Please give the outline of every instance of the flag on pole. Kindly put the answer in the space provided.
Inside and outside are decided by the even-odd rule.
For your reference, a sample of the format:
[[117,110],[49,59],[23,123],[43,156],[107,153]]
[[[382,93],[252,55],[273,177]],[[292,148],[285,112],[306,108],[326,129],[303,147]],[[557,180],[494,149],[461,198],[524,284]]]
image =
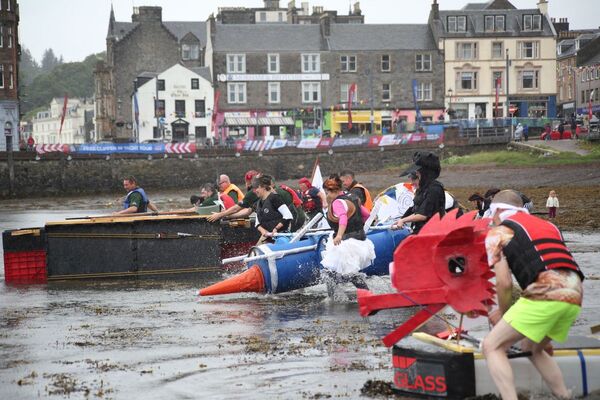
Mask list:
[[593,111],[592,100],[594,96],[595,92],[597,89],[593,89],[590,93],[588,105],[588,114],[590,122],[593,116]]
[[351,107],[354,100],[354,96],[356,91],[356,83],[352,83],[350,87],[348,93],[348,129],[351,130],[353,125],[352,120],[352,114]]
[[218,104],[220,96],[220,91],[216,90],[214,94],[214,100],[212,118],[212,130],[216,137],[217,131],[217,124]]
[[418,129],[421,126],[422,122],[422,116],[417,100],[417,88],[418,84],[416,79],[413,79],[412,84],[413,97],[416,116],[416,125]]
[[500,83],[501,85],[500,77],[497,77],[496,80],[495,91],[495,116],[496,118],[499,116],[498,111],[499,95]]
[[311,179],[312,186],[313,186],[317,188],[321,191],[323,191],[323,185],[324,181],[322,175],[318,158],[317,158]]
[[136,137],[137,135],[139,140],[139,106],[138,101],[137,92],[138,91],[134,92],[134,116],[136,131]]
[[66,113],[66,110],[68,102],[68,96],[65,92],[64,102],[61,117],[61,121],[59,131],[59,137],[60,137],[62,130],[65,117]]

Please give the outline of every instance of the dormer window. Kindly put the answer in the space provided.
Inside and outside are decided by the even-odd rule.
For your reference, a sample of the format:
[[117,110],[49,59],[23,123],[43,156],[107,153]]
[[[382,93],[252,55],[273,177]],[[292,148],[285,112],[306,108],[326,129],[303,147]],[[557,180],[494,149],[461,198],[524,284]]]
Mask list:
[[485,32],[505,32],[505,15],[487,15],[484,20],[485,26]]
[[523,30],[526,31],[537,31],[541,30],[542,23],[541,19],[541,15],[526,14],[524,15],[523,16]]
[[454,33],[459,32],[466,32],[466,16],[448,16],[447,19],[447,28],[448,32]]
[[197,44],[182,44],[182,49],[181,47],[182,55],[182,60],[197,60],[199,57],[199,45]]

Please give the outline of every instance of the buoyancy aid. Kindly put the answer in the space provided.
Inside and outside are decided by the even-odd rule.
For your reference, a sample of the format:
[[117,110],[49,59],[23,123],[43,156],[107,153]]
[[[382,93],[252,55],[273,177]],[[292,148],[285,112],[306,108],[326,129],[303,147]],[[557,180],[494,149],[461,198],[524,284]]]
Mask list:
[[364,204],[362,204],[369,212],[371,211],[373,207],[373,203],[372,198],[369,191],[361,184],[357,183],[352,186],[349,191],[350,191],[355,188],[358,188],[362,189],[365,195],[365,200]]
[[[321,212],[323,207],[321,198],[318,194],[318,189],[313,186],[302,193],[303,209],[307,212],[312,212],[316,211]],[[317,195],[314,196],[310,194],[311,190],[313,192],[317,189]]]
[[[279,197],[278,193],[271,193],[267,198],[263,200],[259,200],[256,211],[257,215],[257,219],[260,225],[268,231],[272,231],[277,225],[277,224],[282,223],[285,227],[281,230],[287,230],[289,224],[289,220],[284,220],[282,215],[277,208],[273,202],[275,196]],[[281,198],[280,204],[284,204],[284,202]]]
[[554,224],[523,212],[518,212],[504,220],[501,224],[510,228],[514,231],[514,236],[503,250],[510,268],[522,289],[534,282],[541,271],[553,269],[568,269],[576,272],[583,281],[584,276],[567,247],[559,230]]
[[227,209],[231,208],[232,207],[236,204],[233,200],[229,195],[221,194],[220,193],[219,198],[223,204],[224,208]]
[[132,190],[128,193],[124,202],[123,203],[123,209],[126,209],[130,207],[130,199],[132,194],[134,193],[138,193],[142,196],[142,201],[137,210],[136,213],[142,213],[147,212],[147,207],[149,203],[149,200],[144,190],[143,189],[138,187]]
[[[363,228],[364,225],[360,208],[360,201],[356,196],[345,193],[336,197],[334,201],[339,200],[346,202],[347,208],[348,223],[347,224],[343,239],[352,238],[360,240],[366,240],[366,235]],[[336,217],[333,213],[333,201],[327,212],[326,218],[334,233],[336,236],[339,229],[339,217]]]
[[296,191],[287,186],[283,184],[279,184],[280,188],[288,192],[292,198],[293,205],[296,207],[301,207],[302,205],[302,201],[296,192]]
[[244,193],[234,184],[231,183],[223,192],[223,194],[228,195],[229,195],[230,192],[233,191],[237,194],[237,202],[241,201],[244,197]]

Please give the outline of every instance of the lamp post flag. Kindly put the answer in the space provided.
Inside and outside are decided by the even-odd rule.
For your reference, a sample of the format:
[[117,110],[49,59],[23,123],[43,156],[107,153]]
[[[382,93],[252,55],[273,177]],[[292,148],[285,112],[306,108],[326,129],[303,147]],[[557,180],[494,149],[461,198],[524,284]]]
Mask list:
[[348,129],[351,130],[353,125],[352,120],[352,112],[351,107],[354,100],[354,96],[356,91],[356,83],[352,83],[348,91]]

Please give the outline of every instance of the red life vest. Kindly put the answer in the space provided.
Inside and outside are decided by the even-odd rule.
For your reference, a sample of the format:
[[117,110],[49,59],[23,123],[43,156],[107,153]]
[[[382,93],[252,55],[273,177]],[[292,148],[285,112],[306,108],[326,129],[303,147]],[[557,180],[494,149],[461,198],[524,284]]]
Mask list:
[[226,210],[234,206],[235,204],[235,203],[231,197],[232,196],[230,196],[226,194],[220,194],[219,197],[222,202]]
[[286,191],[290,194],[292,198],[293,204],[296,207],[301,207],[302,205],[302,201],[296,192],[296,191],[285,185],[281,184],[280,188]]
[[518,212],[503,221],[502,225],[509,227],[514,231],[514,236],[503,250],[511,270],[523,290],[536,280],[539,273],[551,269],[567,269],[577,272],[583,281],[584,276],[564,242],[562,235],[556,226],[549,222],[522,212]]

